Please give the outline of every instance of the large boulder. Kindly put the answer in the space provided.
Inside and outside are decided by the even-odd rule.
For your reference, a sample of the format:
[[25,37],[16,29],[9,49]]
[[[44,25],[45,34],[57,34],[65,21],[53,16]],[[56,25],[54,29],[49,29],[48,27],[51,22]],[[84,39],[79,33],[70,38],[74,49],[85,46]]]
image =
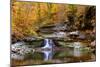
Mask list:
[[24,55],[28,53],[31,53],[35,51],[34,49],[30,48],[26,45],[25,44],[24,42],[17,42],[19,43],[12,44],[11,47],[11,51],[18,54]]

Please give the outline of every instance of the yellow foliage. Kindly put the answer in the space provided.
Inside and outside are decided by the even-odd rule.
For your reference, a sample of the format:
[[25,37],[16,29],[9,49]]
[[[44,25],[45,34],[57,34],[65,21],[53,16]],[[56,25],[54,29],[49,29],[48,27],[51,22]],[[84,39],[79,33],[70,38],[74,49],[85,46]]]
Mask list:
[[12,33],[16,35],[16,37],[21,38],[19,37],[30,36],[38,36],[37,32],[36,32],[39,28],[40,27],[49,23],[57,23],[63,21],[65,21],[67,16],[65,15],[67,15],[67,11],[69,10],[73,10],[72,11],[76,10],[76,7],[74,5],[70,5],[60,4],[62,5],[58,4],[45,3],[29,2],[18,2],[14,1],[13,3],[12,1],[12,7],[11,5],[12,9]]

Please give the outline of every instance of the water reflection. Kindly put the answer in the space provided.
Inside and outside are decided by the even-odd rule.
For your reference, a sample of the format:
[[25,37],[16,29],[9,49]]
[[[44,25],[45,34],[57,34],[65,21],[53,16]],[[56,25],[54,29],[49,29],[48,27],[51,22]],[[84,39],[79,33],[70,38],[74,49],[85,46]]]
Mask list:
[[[43,58],[43,61],[49,61],[49,60],[52,60],[54,56],[58,57],[58,56],[62,56],[63,58],[68,56],[75,56],[75,57],[80,57],[82,56],[89,53],[88,52],[84,52],[78,48],[74,48],[69,50],[69,49],[66,49],[66,50],[41,50],[41,51],[37,51],[34,53],[30,54],[33,55],[33,57],[34,57],[34,55],[37,56],[37,57],[35,57],[35,59],[40,60],[38,59],[38,56],[41,56]],[[20,54],[13,53],[11,54],[11,58],[13,58],[13,59],[19,59],[19,60],[23,60],[24,58],[28,57],[27,55],[29,54],[26,54],[26,55],[20,55]],[[34,60],[34,58],[30,58]],[[37,54],[39,54],[37,55]],[[42,54],[41,54],[42,53]],[[29,57],[30,57],[30,56]]]
[[51,60],[53,57],[53,51],[51,50],[47,50],[49,51],[40,51],[45,55],[43,57],[45,62],[46,61]]
[[74,48],[73,54],[75,57],[79,57],[82,56],[82,50],[81,52],[80,48]]
[[22,55],[14,53],[11,53],[11,58],[17,60],[24,60],[25,57]]
[[[13,59],[13,61],[17,61],[13,64],[16,65],[22,65],[17,62],[20,62],[15,60],[21,60],[20,63],[24,63],[26,66],[26,60],[28,65],[29,64],[31,63],[32,64],[41,64],[46,62],[53,63],[57,63],[59,60],[60,63],[67,62],[76,62],[77,60],[84,61],[90,60],[92,55],[94,54],[90,55],[92,54],[87,51],[88,50],[84,51],[80,50],[84,47],[80,46],[80,43],[79,42],[75,42],[74,41],[73,46],[76,46],[72,48],[73,47],[69,48],[71,47],[60,48],[58,47],[59,50],[54,49],[56,48],[51,49],[53,48],[49,48],[51,50],[47,50],[43,49],[45,50],[38,48],[41,50],[36,49],[39,51],[34,50],[36,51],[31,50],[33,51],[26,53],[28,52],[24,51],[25,54],[18,54],[18,52],[13,52],[14,50],[11,52],[11,59]],[[48,48],[47,47],[48,46],[53,46],[49,44],[53,43],[52,42],[52,40],[50,40],[46,39],[45,41],[44,39],[45,43],[44,47]],[[76,57],[78,58],[75,58]]]

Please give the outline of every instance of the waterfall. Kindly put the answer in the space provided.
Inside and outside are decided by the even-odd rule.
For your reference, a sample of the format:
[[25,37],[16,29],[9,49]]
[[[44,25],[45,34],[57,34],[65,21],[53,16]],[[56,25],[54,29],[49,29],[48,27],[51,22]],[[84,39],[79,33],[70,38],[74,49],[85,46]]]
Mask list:
[[41,48],[46,49],[51,49],[49,50],[43,50],[42,52],[44,55],[44,61],[48,61],[48,60],[52,59],[53,54],[53,50],[52,49],[54,45],[55,47],[53,40],[51,39],[44,39],[43,43],[44,41],[43,45],[45,45]]
[[73,48],[82,48],[82,44],[79,42],[74,42],[73,46],[75,47]]
[[41,48],[47,48],[52,49],[52,48],[54,45],[53,41],[50,39],[44,39],[44,46]]

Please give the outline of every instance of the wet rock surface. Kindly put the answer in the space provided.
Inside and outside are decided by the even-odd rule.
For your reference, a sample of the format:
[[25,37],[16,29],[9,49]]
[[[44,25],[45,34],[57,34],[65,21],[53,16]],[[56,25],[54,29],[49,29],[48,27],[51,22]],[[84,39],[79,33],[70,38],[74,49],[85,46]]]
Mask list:
[[20,55],[24,55],[28,53],[34,52],[34,49],[30,48],[26,45],[25,44],[24,42],[19,42],[11,45],[11,50],[12,54],[15,53]]

